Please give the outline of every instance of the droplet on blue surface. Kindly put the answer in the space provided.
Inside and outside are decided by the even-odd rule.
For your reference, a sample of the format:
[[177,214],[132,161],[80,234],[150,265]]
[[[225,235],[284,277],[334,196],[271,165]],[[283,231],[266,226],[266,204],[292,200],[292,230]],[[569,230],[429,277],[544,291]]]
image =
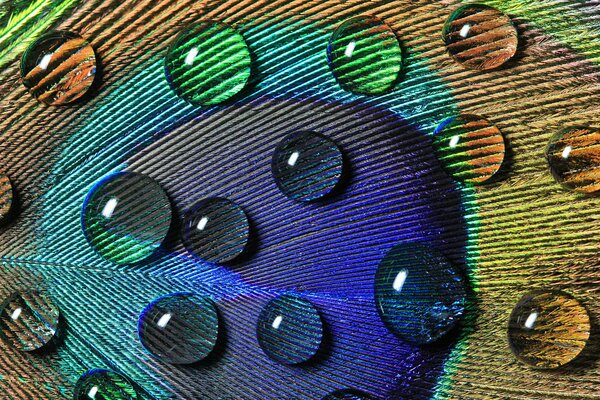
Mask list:
[[224,198],[213,197],[202,200],[185,212],[182,237],[185,248],[193,255],[201,260],[214,263],[225,263],[233,260],[242,254],[248,245],[250,234],[250,228],[248,219],[242,208],[232,201]]
[[45,295],[41,293],[33,291],[25,291],[20,293],[16,293],[12,295],[4,301],[0,315],[0,333],[5,340],[13,347],[22,351],[35,351],[44,348],[53,342],[57,334],[59,324],[60,312],[57,306]]
[[64,105],[75,101],[83,97],[91,88],[96,76],[96,57],[93,48],[85,39],[74,33],[63,31],[55,31],[42,36],[30,45],[24,53],[21,62],[21,74],[24,85],[28,88],[32,95],[42,102],[51,105]]
[[251,75],[251,56],[247,45],[244,39],[235,29],[223,23],[214,21],[204,21],[188,27],[175,39],[168,51],[165,61],[165,69],[167,80],[176,94],[193,105],[215,105],[225,102],[243,90],[246,86]]
[[141,174],[130,172],[119,172],[105,177],[92,188],[85,199],[82,210],[82,226],[85,237],[98,254],[110,261],[120,264],[126,264],[138,262],[147,258],[155,252],[161,245],[166,237],[171,225],[172,213],[170,202],[168,196],[158,183],[149,177]]
[[257,326],[257,338],[260,345],[267,356],[281,364],[298,364],[307,361],[316,355],[321,346],[323,338],[323,323],[318,310],[309,301],[296,296],[284,295],[270,301],[264,308],[260,314]]
[[173,364],[191,364],[204,360],[213,350],[217,344],[219,329],[219,318],[215,303],[208,297],[191,294],[171,294],[155,300],[144,309],[138,321],[138,332],[141,343],[149,352],[162,361]]
[[414,344],[420,345],[434,342],[442,337],[455,327],[463,314],[466,300],[466,283],[460,272],[442,255],[432,249],[416,244],[401,244],[393,247],[381,261],[376,273],[375,282],[375,300],[382,320],[389,330],[405,341]]
[[279,189],[287,196],[298,201],[311,201],[319,199],[332,193],[340,183],[344,170],[344,160],[342,152],[335,142],[323,135],[315,132],[298,132],[286,136],[275,149],[272,160],[272,174]]
[[391,90],[397,81],[402,67],[402,53],[399,41],[391,28],[378,18],[373,16],[357,16],[342,23],[333,33],[329,41],[327,52],[328,63],[338,83],[346,90],[357,94],[374,95],[382,94]]
[[519,301],[511,313],[508,326],[508,335],[510,347],[517,358],[524,363],[537,368],[548,369],[554,369],[568,363],[577,357],[585,348],[590,337],[591,325],[588,313],[584,306],[570,294],[560,291],[534,291],[524,295]]
[[104,369],[93,369],[81,376],[75,386],[73,400],[137,400],[139,397],[131,381],[126,377],[116,372]]
[[372,398],[367,394],[357,390],[351,389],[341,389],[343,390],[338,390],[328,394],[321,400],[371,400]]

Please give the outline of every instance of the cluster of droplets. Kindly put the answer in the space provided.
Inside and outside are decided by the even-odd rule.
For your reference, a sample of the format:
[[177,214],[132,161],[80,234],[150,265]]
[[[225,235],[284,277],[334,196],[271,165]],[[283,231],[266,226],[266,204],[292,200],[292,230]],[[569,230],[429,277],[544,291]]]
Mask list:
[[[422,345],[439,340],[457,325],[465,310],[468,287],[465,276],[444,255],[420,245],[400,244],[387,251],[375,274],[375,297],[380,317],[389,330],[408,343]],[[97,253],[113,263],[128,264],[144,261],[160,248],[172,225],[173,214],[169,198],[160,185],[149,177],[128,171],[106,176],[89,191],[82,208],[82,225],[86,238]],[[188,28],[174,40],[165,58],[165,76],[175,94],[197,106],[216,106],[242,95],[252,79],[251,53],[242,35],[232,27],[218,21],[204,21]],[[590,334],[590,320],[585,308],[568,293],[543,291],[526,294],[515,307],[508,323],[509,345],[519,360],[539,368],[556,368],[574,359],[584,349]],[[403,61],[401,44],[393,30],[376,16],[357,16],[342,23],[330,36],[326,57],[333,75],[342,88],[355,94],[373,96],[392,92],[400,79]],[[211,298],[191,293],[174,293],[152,301],[141,313],[138,323],[138,338],[146,350],[156,358],[171,364],[194,364],[209,356],[221,340],[219,307]],[[68,32],[53,32],[41,37],[26,50],[21,63],[22,82],[39,101],[51,105],[67,104],[83,98],[93,86],[96,73],[95,51],[83,38]],[[334,195],[341,187],[347,167],[340,146],[319,132],[294,132],[282,140],[274,150],[271,167],[274,180],[282,193],[295,201],[312,202]],[[489,121],[477,115],[463,114],[441,121],[432,138],[432,149],[450,176],[463,183],[479,184],[490,180],[504,165],[505,145],[502,132]],[[494,8],[481,5],[466,5],[454,11],[443,28],[443,38],[450,56],[467,69],[488,70],[504,66],[518,51],[518,34],[509,17]],[[257,340],[266,355],[280,364],[301,364],[313,358],[322,350],[324,325],[319,311],[309,300],[294,296],[280,296],[267,303],[257,319]],[[210,197],[200,201],[185,212],[181,238],[188,253],[201,261],[219,264],[232,262],[246,251],[251,232],[249,220],[241,207],[227,198]],[[44,293],[25,291],[6,298],[0,314],[0,335],[15,348],[28,352],[48,349],[59,337],[60,310]],[[600,145],[600,132],[588,127],[567,128],[552,137],[545,153],[555,180],[570,189],[589,194],[600,191],[600,177],[594,155]],[[135,385],[125,376],[110,370],[92,370],[82,376],[75,388],[75,399],[137,399]],[[13,193],[9,178],[0,175],[0,219],[6,219],[11,210]],[[346,389],[327,394],[324,399],[367,399],[369,395]]]

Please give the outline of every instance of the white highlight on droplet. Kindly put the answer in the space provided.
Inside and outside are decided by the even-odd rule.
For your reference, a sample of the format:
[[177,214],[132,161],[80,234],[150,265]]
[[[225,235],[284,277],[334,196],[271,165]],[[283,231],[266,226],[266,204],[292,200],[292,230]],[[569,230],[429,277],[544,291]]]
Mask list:
[[280,326],[283,321],[283,317],[281,316],[277,316],[274,320],[272,324],[272,327],[275,329],[279,329]]
[[99,390],[98,386],[93,386],[88,393],[88,397],[92,399],[95,399],[95,397]]
[[20,316],[23,310],[19,307],[20,308],[15,309],[13,313],[11,315],[11,319],[13,320],[17,320]]
[[288,165],[294,167],[297,161],[298,161],[300,154],[300,153],[296,151],[294,152],[293,152],[288,160]]
[[356,43],[355,41],[351,41],[347,46],[344,53],[347,58],[352,58],[353,54],[354,51],[356,47]]
[[39,66],[42,70],[46,70],[52,58],[53,54],[45,54],[39,64]]
[[460,136],[458,135],[456,135],[452,137],[449,143],[450,148],[455,148],[458,144],[460,140]]
[[103,209],[102,211],[102,215],[106,218],[111,218],[115,210],[118,203],[118,199],[116,198],[111,198],[106,204]]
[[157,326],[161,328],[165,328],[171,319],[173,314],[167,313],[161,317],[157,323]]
[[210,220],[206,217],[202,217],[198,223],[197,226],[197,230],[201,231],[205,229],[206,226],[209,221]]
[[459,34],[461,37],[466,38],[470,32],[471,26],[470,24],[465,24],[462,28]]
[[404,270],[399,271],[393,283],[393,289],[399,292],[401,291],[408,275],[408,271],[403,269]]
[[194,62],[196,57],[199,53],[199,49],[197,47],[193,47],[186,56],[184,62],[185,64],[190,66],[193,65]]
[[539,313],[535,311],[530,314],[525,322],[524,326],[528,329],[532,329],[539,315]]
[[562,153],[562,157],[563,159],[567,159],[569,156],[572,150],[572,146],[566,146],[563,151]]

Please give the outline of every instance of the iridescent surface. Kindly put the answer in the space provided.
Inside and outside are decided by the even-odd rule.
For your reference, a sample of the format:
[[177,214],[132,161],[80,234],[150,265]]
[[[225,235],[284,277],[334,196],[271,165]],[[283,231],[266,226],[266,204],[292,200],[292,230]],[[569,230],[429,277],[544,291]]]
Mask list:
[[81,220],[84,234],[91,246],[103,257],[112,262],[122,264],[134,263],[147,258],[151,255],[160,247],[170,228],[172,216],[171,206],[168,196],[157,182],[142,174],[126,172],[109,175],[104,178],[91,189],[84,201]]
[[322,400],[371,400],[370,396],[357,390],[349,389],[341,389],[343,390],[338,390],[329,394],[325,396]]
[[91,87],[96,75],[96,57],[93,49],[87,41],[76,34],[64,31],[55,31],[42,36],[29,46],[23,55],[20,66],[23,83],[37,100],[50,105],[64,105],[75,101],[83,97]]
[[600,130],[586,127],[574,127],[561,130],[552,137],[546,149],[546,157],[550,170],[556,181],[568,189],[587,194],[596,194],[600,189]]
[[466,297],[466,283],[460,272],[442,255],[433,249],[417,244],[401,244],[395,246],[385,255],[378,268],[375,279],[375,298],[381,318],[389,330],[405,341],[417,345],[431,343],[441,338],[456,326],[464,312]]
[[32,291],[28,291],[14,294],[4,301],[0,315],[0,336],[6,340],[11,346],[22,351],[32,351],[39,350],[48,346],[56,336],[59,324],[60,312],[49,297],[41,293]]
[[516,54],[518,45],[518,32],[509,17],[497,9],[485,5],[471,4],[462,6],[452,13],[445,25],[443,31],[443,37],[449,54],[459,63],[468,69],[487,70],[500,67]]
[[192,364],[200,361],[207,357],[213,350],[217,342],[219,329],[219,319],[215,303],[210,298],[191,294],[171,294],[155,300],[146,307],[140,316],[138,324],[138,332],[141,343],[152,354],[164,362],[175,364]]
[[225,263],[233,260],[242,254],[248,244],[250,233],[250,228],[248,218],[241,207],[228,199],[220,198],[209,198],[200,201],[185,213],[182,235],[183,243],[187,250],[196,257],[202,260],[215,263]]
[[137,393],[130,380],[124,376],[116,372],[103,369],[93,369],[82,375],[75,386],[73,400],[135,400],[139,398]]
[[454,178],[459,181],[477,184],[488,180],[499,171],[504,160],[505,150],[505,145],[503,136],[499,129],[486,119],[476,115],[464,114],[446,120],[440,124],[434,132],[433,141],[433,150],[447,172]]
[[13,199],[14,197],[13,192],[13,188],[10,179],[4,174],[0,172],[0,223],[6,220],[10,213],[13,206]]
[[313,201],[328,195],[333,192],[340,182],[344,171],[344,160],[342,152],[335,142],[325,136],[315,132],[297,132],[286,136],[279,144],[275,150],[272,161],[272,173],[278,187],[286,196],[299,201]]
[[13,15],[23,11],[28,6],[32,3],[33,0],[0,0],[0,27],[5,26]]
[[548,369],[557,368],[575,359],[587,345],[591,329],[590,318],[585,308],[579,301],[569,294],[561,291],[534,291],[523,296],[512,311],[508,325],[508,337],[512,351],[519,360],[534,367]]
[[357,16],[342,23],[332,34],[327,50],[327,56],[330,68],[340,86],[346,90],[357,94],[378,95],[392,90],[399,77],[402,66],[402,53],[398,39],[392,29],[377,17],[371,16]]
[[283,295],[269,302],[262,310],[258,320],[257,329],[257,339],[264,352],[272,359],[282,364],[298,364],[307,361],[316,355],[321,345],[323,338],[323,324],[318,310],[307,300],[295,296]]
[[165,59],[165,70],[168,82],[177,95],[195,105],[215,105],[225,102],[244,89],[247,84],[251,74],[251,59],[249,50],[244,39],[238,32],[228,25],[214,21],[204,21],[187,28],[176,38],[171,46]]

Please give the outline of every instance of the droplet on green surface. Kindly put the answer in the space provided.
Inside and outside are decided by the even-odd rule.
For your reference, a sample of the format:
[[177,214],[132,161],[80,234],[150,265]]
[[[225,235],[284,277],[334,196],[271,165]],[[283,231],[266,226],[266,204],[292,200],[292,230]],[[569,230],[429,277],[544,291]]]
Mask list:
[[467,182],[475,184],[485,182],[500,170],[504,159],[505,151],[504,138],[499,129],[486,119],[475,115],[461,115],[446,120],[437,127],[433,137],[433,146],[434,152],[448,174],[458,181]]
[[243,37],[235,30],[226,24],[214,21],[204,21],[186,28],[174,41],[168,51],[165,61],[165,71],[168,82],[177,95],[194,105],[215,105],[225,102],[243,90],[247,84],[251,75],[251,56],[247,45]]
[[378,18],[371,16],[358,16],[344,22],[332,33],[327,50],[327,56],[330,67],[338,83],[346,90],[357,94],[374,95],[382,94],[391,90],[397,81],[402,67],[402,53],[399,41],[391,28]]
[[135,400],[139,398],[137,393],[129,379],[122,375],[113,371],[102,369],[95,369],[87,372],[79,379],[75,387],[73,399],[76,400]]

